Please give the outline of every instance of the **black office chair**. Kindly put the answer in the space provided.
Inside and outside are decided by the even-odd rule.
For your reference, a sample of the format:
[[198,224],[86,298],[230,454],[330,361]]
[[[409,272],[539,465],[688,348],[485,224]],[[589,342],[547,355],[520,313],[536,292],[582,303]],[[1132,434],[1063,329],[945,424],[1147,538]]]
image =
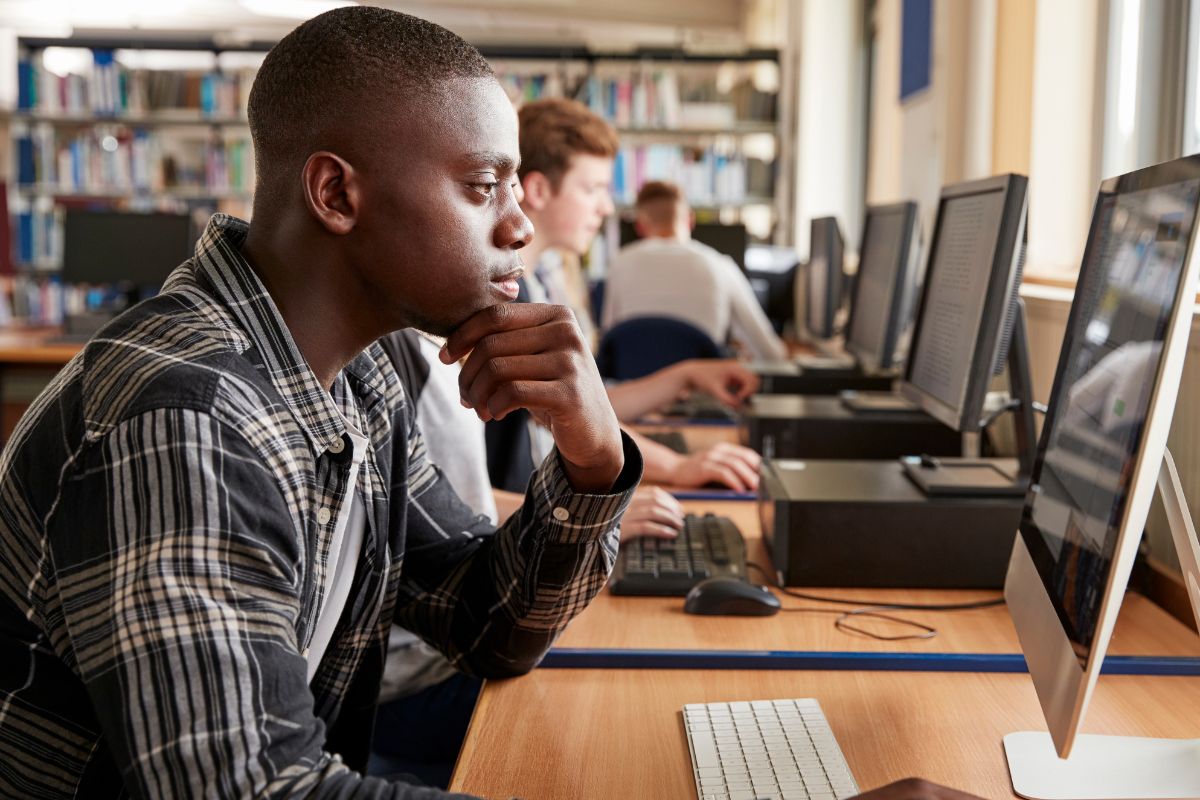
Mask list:
[[600,341],[597,360],[601,375],[607,378],[626,380],[642,377],[679,361],[696,358],[723,358],[725,354],[721,347],[703,331],[689,323],[675,318],[646,316],[627,319],[605,332]]

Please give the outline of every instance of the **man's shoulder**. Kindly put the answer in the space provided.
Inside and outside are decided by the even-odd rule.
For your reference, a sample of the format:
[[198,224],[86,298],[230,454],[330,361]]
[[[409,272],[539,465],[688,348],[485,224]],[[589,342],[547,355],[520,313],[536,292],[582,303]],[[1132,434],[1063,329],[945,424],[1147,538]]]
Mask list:
[[87,430],[95,438],[129,418],[153,410],[170,407],[212,411],[222,379],[250,386],[266,383],[245,355],[251,344],[224,309],[193,288],[170,291],[139,304],[116,318],[96,334],[79,354],[75,380],[78,385],[80,411]]

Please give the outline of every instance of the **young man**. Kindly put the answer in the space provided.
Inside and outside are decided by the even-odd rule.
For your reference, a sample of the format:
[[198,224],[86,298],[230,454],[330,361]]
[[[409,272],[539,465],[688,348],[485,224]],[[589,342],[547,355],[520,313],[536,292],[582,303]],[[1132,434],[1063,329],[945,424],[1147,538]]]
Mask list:
[[[486,62],[465,42],[439,26],[396,12],[353,6],[323,14],[296,29],[267,54],[248,104],[258,175],[252,225],[219,214],[158,297],[127,312],[95,337],[35,403],[3,451],[0,473],[0,795],[27,797],[434,797],[442,793],[363,777],[386,640],[393,619],[442,651],[456,668],[484,677],[518,675],[533,667],[563,627],[603,586],[616,551],[618,522],[642,470],[638,450],[623,437],[589,352],[568,309],[512,304],[531,228],[514,195],[519,154],[516,115]],[[523,513],[496,530],[461,503],[428,460],[396,375],[375,339],[409,325],[448,337],[444,361],[465,356],[461,400],[487,419],[524,407],[551,423],[556,449],[531,480]]]
[[[529,285],[529,299],[538,302],[569,302],[560,271],[563,262],[554,256],[557,250],[578,254],[585,253],[606,218],[614,209],[609,189],[618,142],[615,129],[579,102],[555,98],[528,103],[519,110],[520,125],[522,208],[534,225],[534,235],[521,256],[531,272],[524,278]],[[757,488],[760,456],[750,449],[726,443],[684,457],[663,446],[634,435],[645,459],[646,481],[681,486],[699,486],[715,482],[743,492]],[[637,392],[645,394],[648,386],[665,387],[683,382],[684,387],[719,392],[729,385],[735,388],[724,393],[735,403],[743,401],[758,385],[754,374],[734,361],[688,362],[686,368],[661,370],[643,381]],[[515,450],[498,446],[498,434],[490,430],[489,459],[493,462]],[[624,403],[620,386],[609,392],[619,412]],[[584,318],[587,310],[575,308],[577,317]],[[503,443],[508,446],[515,437],[507,436]]]
[[602,327],[606,329],[631,317],[661,314],[681,319],[706,332],[715,342],[724,343],[731,333],[759,360],[785,359],[787,347],[775,333],[744,275],[730,258],[690,238],[695,219],[679,186],[668,182],[652,181],[641,187],[636,200],[636,226],[642,239],[623,248],[610,263],[607,275]]

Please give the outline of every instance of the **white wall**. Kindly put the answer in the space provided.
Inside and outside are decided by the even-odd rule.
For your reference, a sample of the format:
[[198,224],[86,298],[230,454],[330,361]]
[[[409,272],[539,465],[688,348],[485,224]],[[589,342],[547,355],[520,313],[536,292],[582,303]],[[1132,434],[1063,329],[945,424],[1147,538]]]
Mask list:
[[872,78],[870,149],[867,202],[874,204],[910,199],[919,202],[924,232],[929,235],[942,185],[991,175],[993,80],[995,56],[996,0],[979,0],[971,3],[935,2],[930,87],[901,101],[898,94],[901,51],[902,0],[879,0],[875,7],[876,54]]
[[1029,241],[1027,263],[1031,272],[1047,274],[1072,274],[1078,270],[1088,229],[1097,182],[1094,143],[1096,136],[1094,104],[1097,77],[1095,68],[1098,13],[1096,0],[1056,0],[1037,3],[1030,159]]
[[798,11],[793,22],[793,37],[797,52],[797,137],[795,170],[796,192],[794,215],[796,230],[796,247],[801,258],[807,258],[809,243],[809,223],[812,218],[831,215],[838,217],[848,244],[857,242],[862,217],[862,159],[864,128],[862,116],[862,23],[860,2],[831,2],[827,0],[797,0]]

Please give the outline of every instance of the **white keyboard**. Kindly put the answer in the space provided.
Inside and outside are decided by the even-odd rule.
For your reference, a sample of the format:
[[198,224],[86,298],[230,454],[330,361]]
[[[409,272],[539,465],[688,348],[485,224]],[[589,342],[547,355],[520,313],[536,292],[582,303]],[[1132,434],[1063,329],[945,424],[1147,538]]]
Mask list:
[[817,700],[802,699],[684,705],[683,713],[699,798],[703,800],[784,800],[801,799],[838,800],[860,793]]

